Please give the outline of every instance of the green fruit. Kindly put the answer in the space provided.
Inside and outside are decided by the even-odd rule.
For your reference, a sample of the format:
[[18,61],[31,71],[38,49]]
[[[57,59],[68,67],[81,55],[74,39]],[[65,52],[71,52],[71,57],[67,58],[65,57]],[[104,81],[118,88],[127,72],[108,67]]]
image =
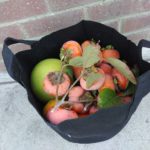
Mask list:
[[39,99],[40,100],[44,102],[50,101],[49,100],[54,98],[54,97],[47,94],[43,89],[43,83],[44,79],[49,72],[51,72],[60,71],[61,69],[61,61],[58,59],[47,59],[40,61],[33,69],[31,75],[31,86],[34,93]]

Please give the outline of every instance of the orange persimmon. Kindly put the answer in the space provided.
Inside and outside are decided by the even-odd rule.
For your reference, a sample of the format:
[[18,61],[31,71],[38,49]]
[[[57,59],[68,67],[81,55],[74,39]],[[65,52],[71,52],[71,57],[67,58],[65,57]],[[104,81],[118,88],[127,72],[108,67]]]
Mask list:
[[99,88],[99,91],[101,91],[106,88],[109,88],[115,91],[115,86],[113,81],[113,77],[109,74],[105,74],[105,80],[103,86]]
[[112,75],[117,81],[117,83],[120,89],[125,90],[127,88],[128,84],[128,79],[121,73],[116,69],[114,67],[112,71]]
[[65,42],[62,47],[64,50],[70,50],[71,52],[71,58],[78,57],[76,56],[81,56],[82,54],[82,49],[79,43],[75,41],[71,40],[66,42]]

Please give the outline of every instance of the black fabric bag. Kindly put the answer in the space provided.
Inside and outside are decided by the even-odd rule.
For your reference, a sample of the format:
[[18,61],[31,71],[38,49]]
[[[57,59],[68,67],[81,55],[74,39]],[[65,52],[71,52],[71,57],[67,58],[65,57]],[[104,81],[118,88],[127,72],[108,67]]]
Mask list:
[[[71,142],[82,143],[90,143],[107,140],[117,134],[127,123],[139,104],[141,100],[150,90],[150,64],[142,59],[142,47],[150,47],[150,42],[143,40],[141,40],[138,46],[137,46],[115,30],[102,24],[90,21],[82,21],[75,25],[62,30],[60,30],[44,37],[40,41],[35,41],[17,40],[12,38],[8,38],[4,41],[4,45],[2,53],[5,65],[9,74],[12,78],[18,82],[26,89],[28,94],[28,98],[30,102],[48,125],[51,127],[64,138]],[[137,64],[140,70],[140,75],[138,79],[138,83],[136,87],[136,92],[134,95],[132,103],[125,105],[120,106],[107,109],[103,109],[94,114],[87,117],[78,119],[65,121],[58,125],[54,125],[48,122],[43,118],[42,113],[43,104],[36,98],[31,89],[30,82],[30,74],[34,66],[41,60],[48,58],[58,58],[60,48],[65,41],[70,40],[75,40],[81,43],[87,39],[92,39],[93,37],[96,41],[100,39],[100,43],[103,47],[108,44],[112,44],[116,49],[120,51],[121,57],[127,61],[130,66]],[[31,46],[30,50],[21,51],[14,55],[8,47],[10,44],[22,43],[27,44]]]

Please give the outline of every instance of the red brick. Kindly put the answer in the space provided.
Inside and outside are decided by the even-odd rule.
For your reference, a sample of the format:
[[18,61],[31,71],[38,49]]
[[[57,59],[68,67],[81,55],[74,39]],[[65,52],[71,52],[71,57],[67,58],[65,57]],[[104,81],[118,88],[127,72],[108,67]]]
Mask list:
[[38,19],[34,21],[32,21],[22,24],[24,28],[28,33],[30,37],[41,36],[57,30],[67,27],[74,24],[78,22],[82,19],[84,18],[83,10],[81,8],[80,10],[72,11],[68,11],[64,13],[58,14],[53,16],[45,17],[41,19]]
[[134,43],[138,44],[138,42],[142,39],[146,39],[150,41],[150,29],[143,31],[126,36],[129,37],[127,38],[133,41]]
[[80,0],[82,1],[78,0],[48,0],[50,9],[53,11],[57,11],[64,10],[70,8],[81,6],[83,5],[92,3],[98,1],[96,0]]
[[14,25],[11,26],[3,27],[0,28],[0,44],[2,44],[4,39],[7,37],[20,38],[24,38],[24,36],[19,27],[20,26]]
[[46,6],[44,2],[44,0],[11,0],[3,2],[0,5],[0,19],[1,23],[4,22],[14,21],[20,19],[33,16],[40,14],[42,14],[46,12],[47,10]]
[[122,21],[122,32],[128,32],[133,31],[144,28],[150,27],[150,14],[145,15],[139,16],[129,18]]
[[115,18],[126,15],[131,14],[137,13],[150,10],[150,1],[148,0],[114,0],[112,1],[108,1],[98,4],[94,6],[90,6],[87,8],[87,12],[89,16],[89,18],[96,21],[99,20],[106,20]]
[[111,21],[113,22],[105,23],[104,24],[113,28],[117,30],[118,32],[119,28],[118,21]]

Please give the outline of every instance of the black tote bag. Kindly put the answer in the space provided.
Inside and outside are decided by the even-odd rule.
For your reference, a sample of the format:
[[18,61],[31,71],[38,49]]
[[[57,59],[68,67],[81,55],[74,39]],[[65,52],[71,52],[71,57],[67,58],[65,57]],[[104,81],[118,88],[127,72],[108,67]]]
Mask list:
[[[59,134],[64,138],[71,142],[80,143],[92,143],[106,140],[112,137],[118,133],[127,123],[138,106],[143,97],[150,91],[150,64],[142,59],[142,47],[146,47],[150,48],[150,42],[145,40],[141,40],[138,46],[137,46],[125,37],[112,28],[109,27],[102,24],[91,21],[82,21],[75,25],[53,33],[48,35],[44,37],[39,41],[35,41],[19,40],[11,38],[7,38],[4,42],[3,50],[2,53],[5,65],[8,72],[11,77],[22,85],[26,90],[28,94],[28,98],[30,102],[37,111],[44,121]],[[138,79],[138,83],[136,87],[136,91],[134,95],[131,103],[124,105],[107,109],[102,109],[92,115],[89,115],[88,117],[65,121],[57,125],[52,124],[45,119],[42,114],[43,103],[40,102],[33,93],[31,89],[30,82],[30,74],[34,66],[40,61],[46,58],[58,58],[59,54],[59,50],[63,43],[69,40],[75,40],[81,43],[85,40],[94,38],[96,40],[100,40],[100,44],[103,46],[111,44],[119,51],[121,55],[121,59],[125,59],[131,67],[135,64],[137,64],[140,70],[140,75]],[[8,46],[17,43],[22,43],[30,45],[32,49],[21,51],[14,55]]]

